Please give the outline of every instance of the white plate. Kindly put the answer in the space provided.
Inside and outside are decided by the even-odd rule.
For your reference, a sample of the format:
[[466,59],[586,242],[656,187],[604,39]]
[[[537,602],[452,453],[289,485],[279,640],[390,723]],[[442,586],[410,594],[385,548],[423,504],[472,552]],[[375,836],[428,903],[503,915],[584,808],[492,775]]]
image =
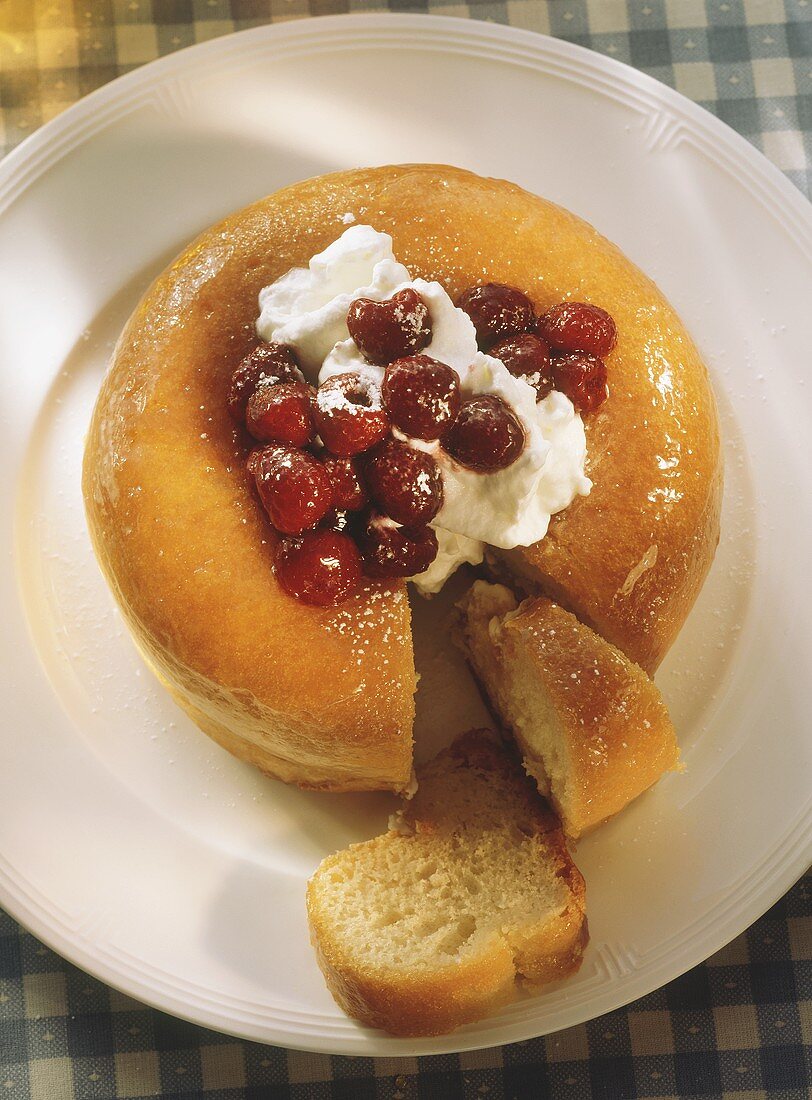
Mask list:
[[[694,965],[742,931],[789,887],[809,862],[812,761],[808,728],[812,655],[809,562],[811,520],[809,343],[810,207],[749,144],[675,93],[628,68],[568,44],[499,27],[435,17],[363,16],[311,20],[249,31],[175,54],[108,85],[39,131],[0,166],[0,483],[4,554],[0,571],[5,720],[0,747],[0,902],[32,931],[79,965],[136,997],[211,1027],[286,1046],[364,1056],[463,1050],[520,1040],[580,1022],[637,998]],[[688,766],[579,846],[577,858],[588,882],[592,944],[577,978],[447,1038],[411,1043],[364,1030],[340,1013],[325,990],[307,942],[304,881],[325,853],[382,828],[392,801],[385,796],[319,796],[267,781],[214,746],[190,725],[140,663],[93,561],[83,518],[78,477],[84,431],[112,341],[149,278],[197,231],[246,202],[302,177],[348,166],[411,160],[447,162],[515,180],[587,217],[656,279],[686,320],[707,357],[721,404],[727,459],[724,535],[712,575],[659,680],[672,708]],[[419,642],[428,680],[463,675],[436,636]],[[477,719],[480,707],[472,692],[464,713],[434,716],[445,736]]]

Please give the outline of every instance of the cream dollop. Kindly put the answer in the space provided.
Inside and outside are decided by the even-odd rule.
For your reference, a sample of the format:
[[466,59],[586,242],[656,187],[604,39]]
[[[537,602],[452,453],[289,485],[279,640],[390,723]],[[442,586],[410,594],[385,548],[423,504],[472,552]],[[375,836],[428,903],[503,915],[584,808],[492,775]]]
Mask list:
[[296,349],[302,368],[311,380],[315,379],[326,357],[336,344],[349,338],[346,317],[351,302],[358,297],[367,297],[377,301],[385,300],[398,290],[410,284],[409,270],[394,260],[391,237],[364,225],[352,225],[337,240],[310,260],[308,268],[293,268],[259,293],[260,315],[256,325],[258,335],[263,340],[289,344]]
[[436,443],[432,445],[433,454],[442,471],[444,486],[444,504],[434,521],[435,525],[503,549],[530,545],[544,537],[552,514],[566,507],[576,495],[589,493],[592,484],[584,474],[586,443],[583,425],[570,400],[562,393],[554,391],[539,403],[534,389],[522,379],[513,376],[500,360],[479,352],[461,382],[463,398],[487,393],[499,396],[513,409],[525,431],[525,446],[518,459],[505,469],[486,474],[476,472],[459,464]]
[[585,476],[586,444],[583,422],[569,399],[556,390],[537,403],[535,391],[527,382],[512,375],[500,360],[478,351],[474,326],[466,313],[456,307],[440,283],[411,278],[408,270],[394,259],[391,237],[366,225],[353,225],[305,267],[294,269],[260,292],[259,337],[293,345],[308,376],[321,382],[334,375],[355,370],[379,385],[385,370],[367,362],[350,336],[345,320],[351,302],[360,296],[382,301],[408,286],[416,289],[428,307],[432,325],[432,340],[421,352],[451,366],[459,374],[463,398],[481,394],[496,394],[510,405],[524,427],[526,442],[521,456],[506,469],[487,474],[462,467],[434,441],[429,443],[394,433],[415,447],[432,453],[442,472],[445,503],[433,521],[439,544],[438,556],[425,572],[411,579],[423,594],[436,593],[459,564],[481,562],[486,544],[505,549],[533,544],[545,536],[552,515],[568,506],[577,495],[588,495],[593,483]]
[[446,581],[462,564],[469,563],[476,566],[484,560],[484,542],[435,526],[435,531],[438,541],[438,554],[427,569],[409,579],[425,597],[438,593]]

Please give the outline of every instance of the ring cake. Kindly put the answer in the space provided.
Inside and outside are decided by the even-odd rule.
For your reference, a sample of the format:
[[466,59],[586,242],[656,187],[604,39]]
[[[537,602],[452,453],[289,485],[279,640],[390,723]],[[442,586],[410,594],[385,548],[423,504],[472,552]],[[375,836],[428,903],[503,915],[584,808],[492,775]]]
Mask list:
[[[584,220],[511,184],[443,166],[415,165],[343,172],[295,184],[229,217],[194,241],[146,292],[118,342],[93,415],[84,462],[84,492],[94,549],[137,643],[158,676],[206,734],[271,776],[317,789],[403,789],[410,779],[415,682],[404,560],[419,574],[450,550],[462,561],[474,545],[524,592],[543,592],[649,673],[655,670],[692,606],[717,547],[722,475],[715,404],[704,365],[684,326],[652,282]],[[344,304],[338,330],[297,328],[290,306],[310,295],[342,239],[373,249],[392,238],[383,270],[407,273],[394,306],[382,290]],[[546,459],[556,433],[569,432],[559,465],[570,488],[565,499],[552,491],[539,527],[528,527],[536,504],[529,498],[492,532],[487,519],[506,503],[511,477],[547,475],[558,460]],[[510,341],[477,353],[479,366],[453,360],[462,345],[441,339],[452,299],[478,345],[495,286]],[[276,364],[278,391],[239,388],[257,364],[257,331],[267,344],[293,348],[295,367]],[[350,509],[359,467],[375,509],[354,543],[335,518],[338,498]],[[596,327],[613,322],[607,365],[571,339],[574,303]],[[556,392],[516,362],[550,344]],[[372,394],[362,369],[349,389],[346,379],[361,359],[383,377],[383,399]],[[331,601],[311,586],[311,559],[338,585]],[[387,367],[386,341],[403,337],[410,355]],[[428,442],[420,417],[428,410],[446,434]],[[408,466],[413,492],[404,495],[396,477]],[[351,412],[354,435],[349,442],[338,429]],[[311,358],[335,369],[313,372]]]

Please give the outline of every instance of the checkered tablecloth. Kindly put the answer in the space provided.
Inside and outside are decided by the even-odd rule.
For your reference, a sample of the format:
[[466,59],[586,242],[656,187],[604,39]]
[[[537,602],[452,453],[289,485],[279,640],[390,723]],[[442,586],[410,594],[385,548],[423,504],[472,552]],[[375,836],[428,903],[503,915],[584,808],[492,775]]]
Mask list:
[[[476,1053],[419,1059],[355,1059],[296,1053],[229,1038],[176,1020],[117,993],[68,964],[0,912],[0,1100],[72,1100],[153,1097],[217,1100],[256,1098],[431,1100],[487,1100],[545,1098],[717,1097],[804,1100],[812,1094],[812,876],[808,876],[750,930],[699,968],[626,1009],[544,1039]],[[812,191],[812,0],[471,0],[467,3],[390,0],[391,11],[425,11],[493,20],[575,41],[643,69],[712,111],[759,147],[805,193]],[[371,0],[0,0],[0,149],[8,150],[83,94],[159,55],[244,27],[319,14],[386,9]]]
[[[483,0],[390,0],[388,10],[432,12],[497,21],[579,43],[639,68],[700,103],[753,142],[807,194],[812,186],[812,0]],[[0,144],[8,149],[81,96],[147,61],[195,43],[258,24],[325,14],[387,10],[387,4],[369,0],[0,0]]]

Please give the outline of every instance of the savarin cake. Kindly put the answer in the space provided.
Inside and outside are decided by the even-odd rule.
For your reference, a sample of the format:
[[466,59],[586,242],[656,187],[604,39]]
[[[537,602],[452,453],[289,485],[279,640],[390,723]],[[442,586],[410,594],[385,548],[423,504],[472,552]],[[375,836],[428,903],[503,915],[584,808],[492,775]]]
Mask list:
[[[274,778],[325,791],[406,790],[411,776],[415,675],[406,584],[430,596],[461,563],[487,564],[510,588],[472,590],[461,612],[459,637],[532,776],[574,836],[619,810],[678,761],[673,729],[651,677],[685,620],[711,563],[718,539],[722,475],[716,409],[704,364],[683,325],[655,286],[610,243],[576,216],[511,184],[444,166],[409,165],[344,172],[295,184],[233,215],[198,238],[150,287],[121,335],[93,415],[84,463],[84,494],[95,551],[138,645],[157,674],[202,730]],[[502,976],[460,1013],[440,1007],[425,1029],[446,1029],[496,1006],[521,970],[522,942],[538,953],[566,909],[572,969],[585,938],[581,887],[552,901],[534,932],[487,942],[481,977],[499,954]],[[430,781],[454,772],[457,796],[440,829],[468,848],[518,835],[495,820],[471,822],[466,802],[488,774],[512,769],[511,749],[489,739],[486,755],[443,757]],[[417,1034],[422,1026],[408,1006],[388,1016],[380,999],[413,987],[396,968],[377,972],[371,1000],[337,993],[340,1002],[368,1022]],[[573,883],[577,875],[548,809],[539,809],[531,829],[541,860],[565,861]],[[325,923],[312,912],[314,934],[331,987],[339,989],[351,920],[327,953]],[[418,935],[393,894],[381,935]],[[419,971],[462,964],[453,953],[420,954]],[[475,926],[454,948],[486,941],[484,917],[467,910]],[[374,891],[387,897],[381,863]],[[506,783],[523,806],[527,788]],[[453,980],[440,997],[463,997]],[[435,817],[412,821],[418,833]]]

